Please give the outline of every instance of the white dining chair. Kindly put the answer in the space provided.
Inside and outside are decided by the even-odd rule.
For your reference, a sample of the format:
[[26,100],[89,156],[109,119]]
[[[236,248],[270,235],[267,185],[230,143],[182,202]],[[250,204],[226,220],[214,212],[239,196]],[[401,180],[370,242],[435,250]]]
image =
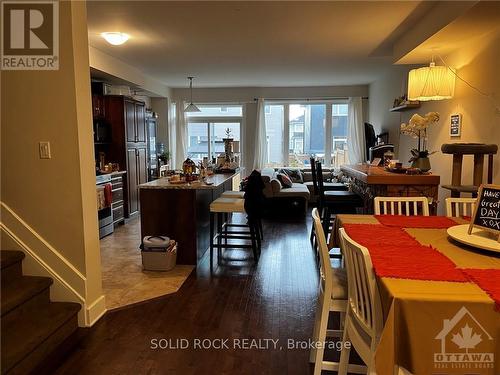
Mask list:
[[[321,220],[317,208],[313,208],[312,215],[319,249],[320,263],[320,283],[319,294],[313,333],[313,341],[317,343],[324,343],[327,337],[334,337],[341,338],[343,333],[341,329],[328,329],[328,321],[330,312],[336,312],[340,313],[340,324],[342,329],[346,309],[347,299],[347,282],[345,269],[331,267],[329,254]],[[324,344],[317,348],[314,345],[310,352],[310,362],[315,363],[314,370],[315,375],[320,375],[322,370],[331,371],[338,371],[339,367],[339,362],[327,361],[324,360]],[[349,365],[349,372],[360,374],[364,374],[366,370],[365,366],[353,365]]]
[[[368,368],[367,375],[376,374],[374,359],[377,346],[379,342],[383,326],[383,320],[380,297],[378,290],[371,260],[368,250],[354,241],[346,234],[342,227],[339,231],[341,238],[341,246],[346,265],[348,282],[348,295],[347,308],[344,325],[343,343],[350,342]],[[348,366],[350,350],[349,346],[343,345],[339,365],[339,375],[346,375],[349,370]]]
[[445,199],[446,205],[446,217],[452,217],[471,216],[473,215],[477,200],[476,198],[452,198],[450,197]]
[[429,216],[429,200],[425,197],[374,197],[374,211],[376,215],[403,215],[408,216],[419,215],[420,211],[422,216]]

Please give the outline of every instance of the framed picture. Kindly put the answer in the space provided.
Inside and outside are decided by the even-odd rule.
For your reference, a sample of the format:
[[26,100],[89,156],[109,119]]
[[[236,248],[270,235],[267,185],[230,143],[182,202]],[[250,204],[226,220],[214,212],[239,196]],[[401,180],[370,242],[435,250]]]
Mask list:
[[457,137],[461,135],[461,125],[462,115],[460,114],[452,114],[450,117],[450,136],[455,137]]

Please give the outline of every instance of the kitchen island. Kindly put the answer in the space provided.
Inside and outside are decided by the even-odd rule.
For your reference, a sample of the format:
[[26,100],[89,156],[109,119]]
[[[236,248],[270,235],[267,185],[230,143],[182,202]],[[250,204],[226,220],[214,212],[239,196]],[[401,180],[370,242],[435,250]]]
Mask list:
[[178,245],[177,263],[195,265],[209,247],[210,239],[210,216],[209,207],[211,202],[219,197],[224,191],[233,189],[233,181],[239,181],[239,172],[229,174],[216,174],[207,178],[205,182],[197,182],[178,184],[171,184],[167,178],[163,178],[139,185],[141,228],[141,241],[144,236],[155,235],[167,236],[176,241]]

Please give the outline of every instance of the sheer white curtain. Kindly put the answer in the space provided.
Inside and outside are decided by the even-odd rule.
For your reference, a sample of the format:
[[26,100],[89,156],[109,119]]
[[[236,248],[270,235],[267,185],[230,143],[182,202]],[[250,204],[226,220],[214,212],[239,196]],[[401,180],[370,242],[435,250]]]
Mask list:
[[[265,106],[264,99],[259,98],[257,102],[257,114],[254,140],[254,148],[252,169],[263,169],[267,160],[267,139],[266,135],[265,114]],[[250,149],[248,152],[252,152]]]
[[364,162],[366,161],[365,148],[365,138],[362,108],[362,97],[350,97],[348,103],[348,151],[349,163],[354,164]]
[[176,101],[176,108],[175,135],[175,145],[173,155],[174,155],[173,162],[173,166],[177,169],[182,169],[182,165],[187,156],[188,131],[187,126],[187,117],[184,108],[186,107],[187,103],[183,101]]

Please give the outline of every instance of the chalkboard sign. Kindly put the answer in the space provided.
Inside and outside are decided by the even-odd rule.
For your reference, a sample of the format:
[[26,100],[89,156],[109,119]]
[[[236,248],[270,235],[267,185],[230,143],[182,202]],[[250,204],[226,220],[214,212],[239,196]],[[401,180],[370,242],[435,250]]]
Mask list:
[[481,185],[478,191],[478,199],[474,213],[471,219],[468,233],[471,234],[473,227],[478,227],[500,235],[500,185]]

